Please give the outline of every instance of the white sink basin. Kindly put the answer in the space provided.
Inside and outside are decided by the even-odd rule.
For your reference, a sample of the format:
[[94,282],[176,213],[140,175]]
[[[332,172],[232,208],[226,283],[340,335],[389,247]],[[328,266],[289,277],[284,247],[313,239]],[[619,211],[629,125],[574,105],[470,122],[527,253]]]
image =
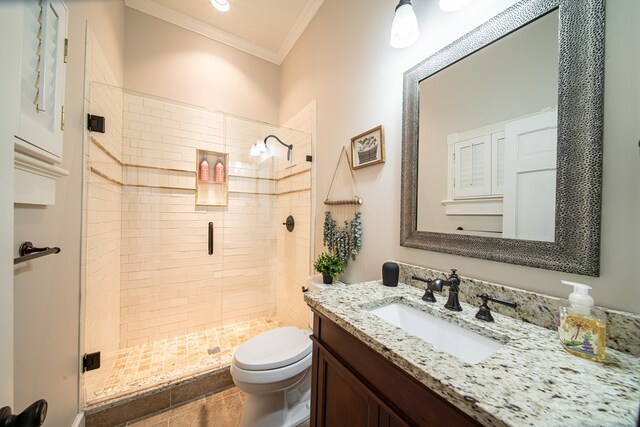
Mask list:
[[431,344],[437,349],[445,352],[469,364],[478,364],[500,349],[504,344],[463,328],[447,321],[400,303],[393,303],[371,310],[370,312],[403,330],[410,335],[420,338]]

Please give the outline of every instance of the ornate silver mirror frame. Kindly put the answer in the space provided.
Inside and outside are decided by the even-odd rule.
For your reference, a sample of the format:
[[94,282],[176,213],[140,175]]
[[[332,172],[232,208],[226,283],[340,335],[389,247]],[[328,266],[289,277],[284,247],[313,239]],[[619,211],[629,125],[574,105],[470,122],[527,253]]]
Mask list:
[[[592,276],[599,276],[604,75],[604,0],[524,0],[519,2],[404,73],[402,152],[400,245],[409,247]],[[559,53],[557,171],[555,229],[555,242],[544,242],[430,232],[417,230],[419,82],[558,7],[559,9]]]

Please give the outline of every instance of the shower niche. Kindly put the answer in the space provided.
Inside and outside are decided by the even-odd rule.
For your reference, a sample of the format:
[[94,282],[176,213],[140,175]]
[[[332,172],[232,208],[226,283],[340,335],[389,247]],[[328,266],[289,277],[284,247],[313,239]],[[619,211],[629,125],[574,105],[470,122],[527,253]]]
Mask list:
[[228,206],[228,180],[227,170],[228,168],[228,153],[196,149],[196,206]]

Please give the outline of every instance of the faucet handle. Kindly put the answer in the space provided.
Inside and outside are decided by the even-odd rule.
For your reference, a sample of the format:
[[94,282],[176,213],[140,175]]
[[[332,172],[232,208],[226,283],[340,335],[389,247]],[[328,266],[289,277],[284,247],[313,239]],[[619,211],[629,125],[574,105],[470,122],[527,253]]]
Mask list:
[[475,317],[480,320],[486,321],[493,322],[494,320],[487,302],[491,301],[508,306],[512,308],[516,308],[517,303],[498,299],[490,297],[488,294],[484,293],[476,296],[481,298],[483,302],[478,311]]
[[446,280],[448,286],[455,291],[457,291],[459,286],[461,282],[459,277],[456,272],[457,272],[457,269],[451,269],[452,273],[451,274]]
[[[433,290],[437,290],[439,291],[442,289],[436,289],[434,286],[434,281],[431,279],[424,279],[418,276],[412,276],[412,279],[426,283],[427,285],[425,289],[425,293],[421,299],[428,302],[437,302],[433,293]],[[443,282],[439,279],[439,284]]]
[[426,280],[427,286],[425,290],[425,293],[422,298],[422,300],[429,302],[436,302],[436,299],[433,293],[434,288],[432,279],[428,279]]

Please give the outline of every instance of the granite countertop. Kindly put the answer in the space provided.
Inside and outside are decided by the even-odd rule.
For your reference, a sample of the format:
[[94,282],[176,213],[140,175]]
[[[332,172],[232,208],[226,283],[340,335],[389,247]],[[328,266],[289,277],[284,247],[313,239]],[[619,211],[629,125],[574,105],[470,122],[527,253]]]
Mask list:
[[[474,318],[477,308],[462,302],[463,312],[453,312],[444,308],[445,298],[436,294],[437,303],[428,303],[421,300],[422,290],[400,283],[396,288],[383,286],[379,280],[333,289],[305,293],[305,300],[308,305],[340,326],[413,377],[483,424],[490,426],[635,426],[640,402],[640,358],[607,348],[607,359],[604,364],[571,355],[562,349],[553,331],[493,312],[494,323],[480,321]],[[425,311],[505,343],[497,352],[478,364],[467,364],[371,314],[367,311],[393,302],[400,302]]]

